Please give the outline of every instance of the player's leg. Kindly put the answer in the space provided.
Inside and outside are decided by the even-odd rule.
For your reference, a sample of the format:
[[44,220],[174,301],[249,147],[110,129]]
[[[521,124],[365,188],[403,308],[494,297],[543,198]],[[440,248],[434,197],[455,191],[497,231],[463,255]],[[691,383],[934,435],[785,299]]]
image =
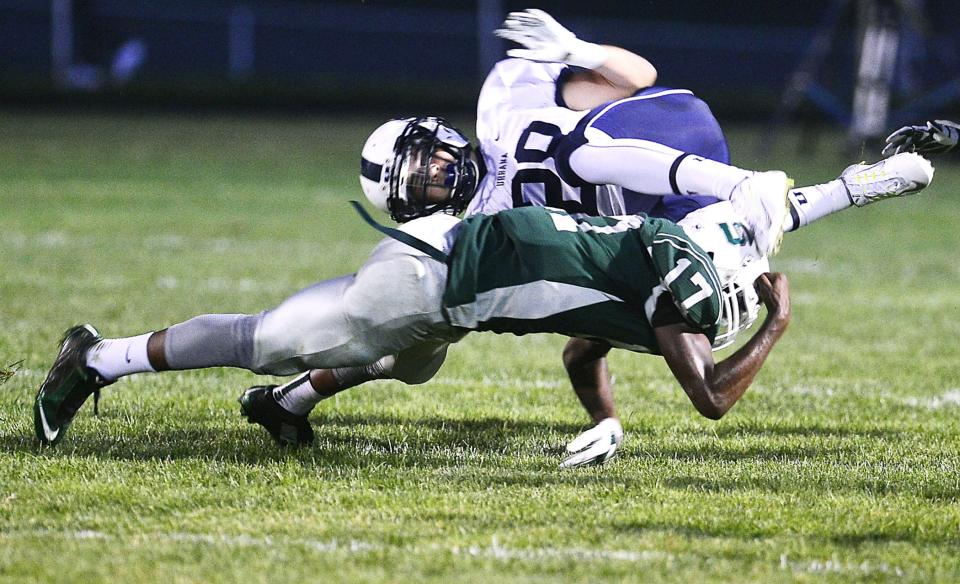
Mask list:
[[[73,373],[84,376],[101,387],[113,382],[121,377],[137,373],[217,367],[238,367],[261,373],[291,373],[297,370],[263,363],[263,353],[267,352],[274,360],[295,359],[300,345],[298,339],[310,333],[313,345],[336,347],[351,334],[343,298],[355,276],[347,276],[316,284],[292,296],[275,310],[254,315],[236,314],[213,314],[201,315],[161,330],[128,337],[103,339],[91,325],[76,326],[68,332],[62,345],[61,356],[69,355]],[[290,325],[281,342],[263,338],[262,330],[265,320],[276,329],[277,318],[287,318],[293,323],[302,323],[300,330]],[[367,359],[362,343],[358,343],[359,361]],[[325,331],[325,336],[309,331],[310,326]],[[58,359],[55,369],[66,359]]]
[[335,309],[327,308],[332,305],[326,287],[308,288],[265,314],[256,331],[253,361],[255,371],[277,375],[288,375],[316,368],[363,366],[439,335],[459,338],[443,317],[441,306],[447,273],[446,265],[423,256],[411,255],[411,248],[389,238],[377,248],[366,263],[336,297]]
[[79,409],[92,393],[98,400],[100,390],[121,377],[135,373],[220,366],[252,368],[253,333],[261,315],[220,314],[200,316],[164,330],[123,338],[103,339],[97,330],[89,324],[72,327],[64,336],[58,356],[37,393],[34,405],[34,418],[37,437],[43,443],[53,444],[59,442]]
[[[348,322],[342,329],[348,333],[335,344],[311,341],[311,335],[328,336],[329,332],[315,329],[303,307],[319,304],[309,291],[267,314],[258,333],[258,341],[271,346],[281,346],[291,331],[304,330],[294,336],[301,342],[294,357],[289,350],[279,350],[277,360],[270,349],[257,350],[257,360],[269,373],[284,374],[310,367],[315,369],[280,386],[254,386],[240,397],[241,410],[251,423],[261,424],[280,445],[298,445],[311,442],[313,434],[306,417],[316,404],[341,391],[375,379],[396,379],[410,384],[423,383],[436,373],[443,361],[447,345],[464,335],[447,324],[440,309],[447,267],[434,260],[407,255],[408,249],[396,241],[379,250],[360,271],[344,296],[345,316]],[[403,252],[391,261],[382,261],[385,255]],[[362,340],[362,350],[352,347],[357,340]]]
[[777,171],[759,173],[730,166],[726,141],[719,124],[706,104],[687,91],[652,88],[633,97],[617,101],[590,112],[572,133],[563,139],[556,152],[557,167],[569,183],[615,184],[631,191],[653,195],[703,195],[729,200],[743,215],[762,249],[769,254],[778,248],[786,210],[786,195],[790,182],[784,173]]
[[706,103],[685,90],[650,88],[633,97],[611,103],[590,112],[576,129],[563,140],[557,151],[559,170],[573,176],[564,176],[570,183],[579,180],[595,184],[616,184],[636,192],[654,195],[679,194],[699,194],[728,198],[735,185],[753,173],[729,165],[729,152],[724,134]]
[[253,386],[245,391],[239,398],[241,413],[248,421],[263,427],[280,446],[299,446],[313,443],[314,432],[308,418],[309,413],[322,401],[340,392],[373,380],[387,378],[395,356],[386,356],[369,365],[310,370],[281,385],[274,384]]
[[240,397],[241,410],[251,423],[258,423],[268,431],[277,443],[283,446],[299,446],[312,443],[314,433],[307,416],[319,403],[345,390],[374,380],[393,379],[412,385],[424,383],[433,377],[444,362],[449,341],[420,343],[397,354],[384,357],[369,365],[326,369],[313,369],[282,385],[253,386]]
[[793,231],[841,210],[854,206],[860,207],[884,199],[917,193],[930,184],[934,173],[932,165],[921,156],[911,153],[901,153],[873,164],[856,164],[845,169],[837,179],[821,184],[794,189],[788,194],[789,212],[784,231]]
[[[258,373],[290,374],[316,367],[328,368],[363,365],[375,362],[384,355],[395,354],[434,333],[456,337],[443,320],[440,304],[447,267],[439,263],[397,253],[398,247],[409,252],[400,242],[382,244],[357,275],[319,283],[291,297],[276,309],[257,315],[203,315],[158,332],[119,339],[103,339],[89,324],[67,331],[58,357],[37,394],[34,411],[37,436],[44,443],[56,443],[87,398],[115,380],[131,373],[227,366],[245,368]],[[354,287],[355,280],[365,283]]]
[[319,403],[345,390],[373,380],[391,379],[401,381],[409,385],[423,384],[434,376],[444,362],[449,341],[421,342],[394,355],[386,356],[369,365],[323,369],[314,369],[273,390],[277,402],[286,410],[297,415],[306,415]]

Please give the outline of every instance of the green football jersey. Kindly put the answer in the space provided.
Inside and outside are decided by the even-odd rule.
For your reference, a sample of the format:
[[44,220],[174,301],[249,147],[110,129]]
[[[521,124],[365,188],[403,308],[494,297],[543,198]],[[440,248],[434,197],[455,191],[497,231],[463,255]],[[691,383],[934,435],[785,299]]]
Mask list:
[[571,216],[560,210],[541,207],[522,207],[490,215],[474,215],[461,222],[450,260],[450,269],[443,300],[446,315],[452,325],[473,330],[518,334],[545,332],[606,341],[614,346],[640,352],[660,353],[651,323],[661,295],[667,293],[686,322],[699,329],[713,342],[720,318],[720,280],[710,257],[687,237],[681,228],[666,220],[639,215],[612,217]]

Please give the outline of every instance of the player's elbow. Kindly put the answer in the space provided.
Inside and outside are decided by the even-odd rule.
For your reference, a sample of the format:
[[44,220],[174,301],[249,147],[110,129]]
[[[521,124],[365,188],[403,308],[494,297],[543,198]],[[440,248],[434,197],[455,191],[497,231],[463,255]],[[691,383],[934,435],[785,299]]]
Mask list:
[[605,77],[631,94],[638,90],[653,86],[657,79],[658,73],[654,65],[644,57],[623,48],[607,45],[608,58],[605,64],[606,68]]
[[632,70],[619,81],[617,88],[622,96],[616,99],[623,99],[634,95],[639,91],[651,87],[655,84],[657,77],[656,70],[651,67],[650,70],[643,69],[639,70]]
[[655,67],[648,62],[636,69],[631,80],[637,91],[638,90],[653,86],[656,82],[658,77],[658,73]]
[[656,82],[658,77],[658,72],[654,65],[644,58],[637,55],[633,55],[633,60],[626,66],[622,67],[623,78],[626,88],[635,91],[653,86]]
[[698,412],[705,418],[716,421],[721,419],[726,414],[727,410],[712,403],[705,406],[697,406]]
[[731,405],[724,400],[720,399],[718,393],[713,391],[705,382],[691,386],[687,384],[684,388],[695,408],[702,416],[711,420],[720,420],[729,410]]

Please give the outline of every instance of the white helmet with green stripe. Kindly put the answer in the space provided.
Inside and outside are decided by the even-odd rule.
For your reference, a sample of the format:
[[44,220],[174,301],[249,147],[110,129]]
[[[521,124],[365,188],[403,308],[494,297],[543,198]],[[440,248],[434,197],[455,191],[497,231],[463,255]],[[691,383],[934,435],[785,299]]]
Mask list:
[[733,344],[739,332],[750,327],[758,318],[760,310],[760,299],[754,287],[755,280],[762,274],[770,270],[769,261],[758,249],[754,239],[743,219],[728,201],[720,201],[687,214],[678,224],[693,241],[711,256],[721,281],[721,314],[720,329],[714,341],[714,351]]

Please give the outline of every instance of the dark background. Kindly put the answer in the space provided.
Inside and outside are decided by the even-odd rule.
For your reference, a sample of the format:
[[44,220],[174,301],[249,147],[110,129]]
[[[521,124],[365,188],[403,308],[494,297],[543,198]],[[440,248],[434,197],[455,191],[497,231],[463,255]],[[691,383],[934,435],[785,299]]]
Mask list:
[[[0,100],[19,105],[109,104],[117,106],[405,110],[412,107],[444,113],[470,111],[487,68],[503,54],[504,45],[490,34],[508,11],[530,7],[528,2],[478,0],[470,2],[413,1],[203,0],[0,0]],[[775,115],[786,87],[820,33],[826,55],[812,72],[817,84],[788,113],[790,118],[844,122],[856,73],[859,44],[857,10],[861,2],[581,1],[537,2],[583,39],[624,46],[650,59],[660,71],[660,85],[691,88],[727,119],[763,120]],[[886,2],[899,12],[900,45],[890,125],[919,118],[957,114],[960,89],[959,1],[953,0]],[[124,45],[138,47],[134,65],[120,80],[110,72]]]

